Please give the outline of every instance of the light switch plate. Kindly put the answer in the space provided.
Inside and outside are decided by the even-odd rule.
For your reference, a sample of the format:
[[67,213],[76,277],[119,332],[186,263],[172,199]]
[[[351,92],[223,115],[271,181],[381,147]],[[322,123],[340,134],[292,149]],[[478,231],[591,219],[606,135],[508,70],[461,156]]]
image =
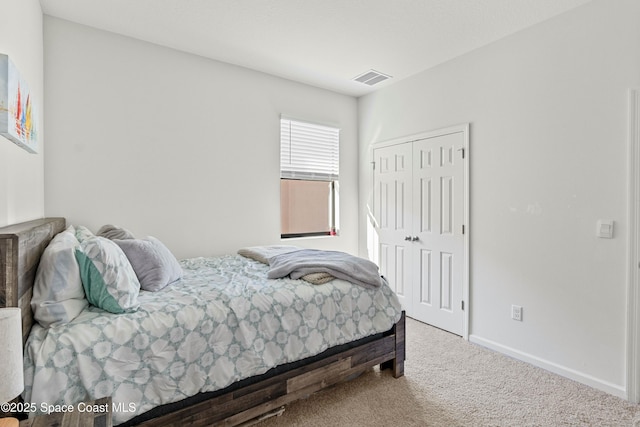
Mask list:
[[602,238],[606,238],[610,239],[613,238],[614,220],[598,220],[597,227],[597,237]]

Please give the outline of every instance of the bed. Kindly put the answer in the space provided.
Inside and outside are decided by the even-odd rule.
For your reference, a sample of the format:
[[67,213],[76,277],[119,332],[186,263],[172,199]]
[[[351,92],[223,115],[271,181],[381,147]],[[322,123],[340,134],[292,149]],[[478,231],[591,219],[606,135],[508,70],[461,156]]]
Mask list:
[[[243,359],[236,354],[236,366],[242,365],[242,369],[223,363],[221,369],[213,369],[217,356],[233,353],[243,346],[263,351],[266,343],[246,342],[246,336],[240,336],[236,343],[238,348],[219,348],[205,345],[211,338],[203,334],[213,331],[211,325],[191,325],[196,335],[184,331],[173,335],[175,339],[191,340],[188,348],[199,349],[184,357],[198,361],[194,371],[210,368],[214,379],[185,380],[181,387],[189,389],[188,393],[174,392],[170,399],[156,396],[146,400],[136,400],[132,408],[130,394],[122,400],[120,387],[99,387],[89,392],[76,385],[69,386],[65,398],[78,400],[111,396],[114,400],[114,424],[159,426],[182,425],[239,425],[278,410],[288,403],[306,397],[319,390],[352,378],[376,365],[389,370],[395,378],[403,376],[405,352],[404,313],[399,313],[399,306],[379,315],[380,323],[385,316],[394,318],[388,329],[370,334],[367,328],[358,326],[353,319],[341,317],[338,323],[351,325],[346,333],[325,334],[337,337],[334,344],[325,349],[326,344],[305,345],[312,341],[310,335],[316,331],[303,325],[303,321],[291,311],[294,325],[303,327],[305,344],[284,336],[274,338],[282,340],[281,353],[288,353],[284,358],[267,357],[268,363],[258,360],[264,356],[255,352]],[[66,228],[65,218],[46,218],[0,228],[0,307],[21,307],[23,319],[23,341],[27,346],[24,353],[33,353],[33,346],[46,335],[34,319],[30,306],[36,272],[40,258],[51,239]],[[204,258],[181,261],[186,276],[195,275],[197,287],[186,292],[178,286],[167,295],[176,305],[184,297],[182,304],[173,308],[183,317],[187,308],[204,304],[202,311],[207,311],[206,294],[211,291],[204,286],[207,271],[215,277],[227,277],[228,281],[247,281],[245,273],[258,276],[267,272],[260,263],[236,255],[212,259]],[[326,300],[339,299],[342,304],[348,304],[352,296],[355,305],[367,291],[360,287],[349,288],[342,281],[336,280],[326,285],[311,285],[322,292]],[[300,294],[303,300],[323,302],[298,280],[284,279],[276,300],[284,295]],[[109,324],[99,316],[99,309],[89,307],[78,316],[79,322],[105,322],[103,329],[120,330],[120,323]],[[159,294],[140,296],[142,311],[136,311],[133,316],[144,317],[148,311],[158,310]],[[85,350],[70,346],[47,366],[64,364]],[[119,339],[137,345],[148,357],[151,344],[141,339]],[[32,372],[25,372],[26,396],[33,398]],[[385,288],[385,294],[374,294],[386,304],[394,299]],[[308,309],[312,313],[323,308],[307,308],[298,300],[296,310],[301,313]],[[146,377],[135,364],[131,378]],[[106,344],[89,341],[83,346],[98,349]],[[241,294],[256,285],[250,282],[237,288]],[[338,326],[323,324],[322,331],[337,330]],[[226,273],[229,265],[237,267],[237,271]],[[69,377],[75,377],[79,368],[75,367]],[[258,313],[246,312],[247,319]],[[172,366],[159,364],[170,372]],[[126,315],[112,317],[126,319]],[[239,372],[239,377],[228,372]],[[251,337],[256,334],[249,328]],[[184,324],[193,323],[187,319]]]

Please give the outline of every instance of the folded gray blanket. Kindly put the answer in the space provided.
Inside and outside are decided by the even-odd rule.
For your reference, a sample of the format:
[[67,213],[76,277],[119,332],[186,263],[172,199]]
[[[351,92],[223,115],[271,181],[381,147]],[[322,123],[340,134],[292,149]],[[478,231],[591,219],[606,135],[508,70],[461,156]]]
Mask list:
[[243,256],[268,265],[271,257],[285,253],[296,251],[302,249],[302,248],[296,246],[282,245],[271,245],[267,246],[257,246],[247,247],[239,249],[237,253]]
[[312,273],[327,273],[337,278],[342,279],[361,286],[372,288],[377,288],[381,286],[383,280],[379,274],[377,265],[371,261],[341,252],[310,249],[303,249],[296,251],[276,255],[268,259],[270,267],[267,278],[274,279],[289,276],[293,279],[297,279]]

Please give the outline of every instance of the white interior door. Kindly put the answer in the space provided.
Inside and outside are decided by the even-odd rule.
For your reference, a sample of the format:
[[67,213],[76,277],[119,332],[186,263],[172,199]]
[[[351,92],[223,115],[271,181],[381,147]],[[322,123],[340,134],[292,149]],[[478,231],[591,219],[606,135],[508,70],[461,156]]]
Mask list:
[[466,244],[463,230],[465,219],[466,183],[464,157],[467,129],[429,134],[374,149],[374,213],[378,238],[378,261],[380,269],[397,295],[408,316],[459,335],[466,336],[465,313],[462,306],[465,295]]
[[413,253],[414,274],[413,279],[413,317],[419,320],[459,335],[463,335],[464,315],[462,307],[463,295],[463,273],[464,241],[463,231],[464,213],[464,173],[463,160],[464,134],[460,132],[420,140],[413,143],[413,177],[414,229]]
[[392,288],[397,294],[404,309],[409,316],[412,311],[411,263],[412,199],[412,166],[411,162],[412,150],[410,143],[397,146],[390,146],[374,150],[375,167],[374,180],[374,215],[377,221],[377,228],[379,242],[378,251],[380,272],[387,280]]

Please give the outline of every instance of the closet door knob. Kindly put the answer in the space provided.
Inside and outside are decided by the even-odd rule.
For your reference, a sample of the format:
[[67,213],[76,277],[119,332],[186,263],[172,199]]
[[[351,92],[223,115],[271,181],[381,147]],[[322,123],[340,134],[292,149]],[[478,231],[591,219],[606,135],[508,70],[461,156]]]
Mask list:
[[419,241],[419,237],[418,236],[414,236],[410,239],[413,241]]
[[411,241],[412,239],[412,237],[411,236],[407,236],[403,239],[406,241]]

